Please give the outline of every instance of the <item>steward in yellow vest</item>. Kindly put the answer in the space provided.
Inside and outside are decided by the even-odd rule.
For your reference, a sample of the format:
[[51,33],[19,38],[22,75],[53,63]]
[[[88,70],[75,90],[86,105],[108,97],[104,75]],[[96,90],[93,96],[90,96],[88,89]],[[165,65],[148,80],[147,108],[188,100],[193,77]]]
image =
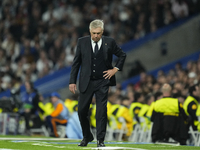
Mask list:
[[153,112],[155,101],[156,101],[162,98],[163,96],[162,97],[162,92],[156,92],[154,95],[154,101],[151,103],[147,113],[146,116],[150,121],[151,119],[150,120],[151,117]]
[[110,108],[108,116],[109,124],[109,126],[113,129],[118,129],[118,126],[117,113],[118,112],[121,105],[117,104],[112,104],[112,106]]
[[109,101],[107,103],[107,115],[111,114],[110,113],[111,108],[113,104]]
[[168,142],[168,141],[170,137],[181,144],[181,145],[185,145],[186,144],[187,136],[187,128],[184,122],[186,119],[187,121],[187,116],[184,111],[181,103],[179,103],[178,99],[170,97],[171,93],[171,86],[168,84],[164,84],[162,88],[163,96],[161,99],[156,101],[154,105],[154,108],[153,113],[151,119],[153,122],[154,123],[152,129],[152,140],[153,142],[160,141]]
[[136,123],[140,123],[139,116],[138,115],[141,109],[144,102],[144,95],[141,93],[134,93],[134,101],[130,106],[129,111],[131,116]]
[[143,104],[141,109],[138,115],[140,119],[140,124],[141,126],[146,125],[147,125],[148,128],[150,128],[151,122],[148,118],[147,115],[147,111],[148,113],[151,103],[155,102],[154,101],[154,99],[155,99],[153,94],[148,94],[145,98],[145,100],[146,104]]
[[200,89],[198,85],[195,85],[189,88],[189,94],[190,94],[186,99],[183,105],[183,107],[185,111],[185,113],[189,116],[190,120],[189,126],[190,125],[192,125],[193,129],[193,130],[197,130],[200,131],[200,122],[198,121],[197,112],[199,104],[198,102],[200,95]]
[[115,93],[111,92],[109,92],[108,96],[107,109],[107,115],[111,114],[110,111],[113,104],[116,104],[117,97]]
[[96,103],[95,105],[94,103],[90,109],[90,120],[91,128],[96,128]]
[[[123,136],[124,140],[127,140],[127,136],[128,138],[131,134],[133,129],[133,120],[129,112],[129,111],[128,107],[130,103],[128,98],[126,97],[124,97],[120,96],[119,99],[121,103],[121,105],[119,104],[113,104],[110,111],[109,118],[110,122],[109,120],[109,126],[110,124],[111,128],[116,129],[122,129],[122,127],[124,128],[123,129],[127,130],[126,135]],[[126,125],[124,126],[122,125]]]
[[199,118],[200,116],[200,105],[199,103],[198,108],[196,114]]
[[110,91],[108,95],[107,110],[108,124],[108,125],[114,129],[116,129],[116,126],[114,125],[112,113],[113,113],[113,110],[114,112],[116,108],[114,107],[118,106],[118,107],[120,106],[116,105],[117,97],[115,93],[111,92]]
[[[120,108],[119,107],[118,118],[122,117],[123,118],[124,118],[126,124],[127,132],[125,138],[124,136],[124,140],[128,139],[126,138],[130,136],[133,130],[133,120],[130,114],[128,107],[130,106],[130,102],[128,97],[122,97],[121,100],[121,104],[122,104]],[[119,127],[121,130],[122,123],[121,124],[120,122]]]
[[65,99],[64,103],[65,105],[68,109],[70,113],[71,114],[76,111],[78,111],[78,100],[66,99]]
[[38,105],[40,108],[41,109],[45,112],[42,114],[43,113],[39,113],[39,115],[42,121],[43,120],[44,120],[45,117],[51,114],[54,110],[53,104],[51,102],[47,102],[45,105],[43,102],[39,102]]

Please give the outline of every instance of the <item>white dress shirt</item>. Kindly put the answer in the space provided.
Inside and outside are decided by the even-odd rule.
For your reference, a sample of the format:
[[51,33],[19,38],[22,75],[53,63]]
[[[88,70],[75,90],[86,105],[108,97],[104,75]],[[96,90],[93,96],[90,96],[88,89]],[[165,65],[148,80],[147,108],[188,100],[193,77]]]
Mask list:
[[[94,42],[91,38],[91,41],[93,52],[95,52],[95,48],[96,42]],[[98,46],[98,50],[99,50],[102,44],[102,39],[101,39],[97,42]]]

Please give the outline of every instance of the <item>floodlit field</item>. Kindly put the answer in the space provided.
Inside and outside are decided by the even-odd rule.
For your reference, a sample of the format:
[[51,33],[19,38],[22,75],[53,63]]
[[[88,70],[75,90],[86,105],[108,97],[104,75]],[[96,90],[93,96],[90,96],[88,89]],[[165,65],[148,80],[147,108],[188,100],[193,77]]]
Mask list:
[[[90,143],[89,143],[87,147],[79,147],[77,146],[80,141],[80,140],[61,139],[55,138],[34,138],[18,136],[0,136],[0,150],[59,150],[57,149],[62,150],[62,149],[67,150],[80,150],[80,149],[84,150],[88,150],[97,149],[95,141]],[[127,142],[118,142],[112,141],[114,142],[105,142],[106,148],[103,149],[110,149],[114,150],[117,149],[130,150],[128,149],[137,150],[199,150],[200,148],[200,147],[186,146],[182,146],[162,145],[141,143]]]

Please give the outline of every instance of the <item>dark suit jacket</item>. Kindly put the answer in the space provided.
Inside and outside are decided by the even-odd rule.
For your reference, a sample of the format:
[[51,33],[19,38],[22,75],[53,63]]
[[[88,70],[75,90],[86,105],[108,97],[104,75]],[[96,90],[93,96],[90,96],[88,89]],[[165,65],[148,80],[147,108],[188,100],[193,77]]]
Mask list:
[[[91,40],[91,36],[86,36],[84,37],[78,39],[78,40],[76,52],[73,62],[71,70],[70,79],[69,84],[76,84],[77,77],[80,66],[81,66],[79,82],[79,88],[80,92],[84,92],[86,89],[90,80],[91,72],[91,47],[92,49]],[[121,71],[123,67],[124,62],[126,57],[126,55],[122,50],[116,43],[114,39],[104,36],[102,36],[102,45],[104,56],[104,58],[103,58],[108,69],[112,69],[113,68],[112,63],[112,58],[113,54],[117,56],[118,58],[115,67],[119,68],[119,71]],[[116,85],[116,80],[114,75],[110,80],[110,86],[112,86]]]

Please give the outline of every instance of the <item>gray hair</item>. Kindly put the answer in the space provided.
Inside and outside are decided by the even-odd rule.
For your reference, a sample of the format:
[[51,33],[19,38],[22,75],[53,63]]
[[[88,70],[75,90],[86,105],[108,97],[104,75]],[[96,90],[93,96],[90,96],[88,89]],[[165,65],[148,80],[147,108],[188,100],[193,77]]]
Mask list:
[[91,29],[100,28],[98,27],[102,28],[103,31],[104,29],[104,25],[103,20],[97,19],[94,20],[90,23],[89,27],[90,31]]

